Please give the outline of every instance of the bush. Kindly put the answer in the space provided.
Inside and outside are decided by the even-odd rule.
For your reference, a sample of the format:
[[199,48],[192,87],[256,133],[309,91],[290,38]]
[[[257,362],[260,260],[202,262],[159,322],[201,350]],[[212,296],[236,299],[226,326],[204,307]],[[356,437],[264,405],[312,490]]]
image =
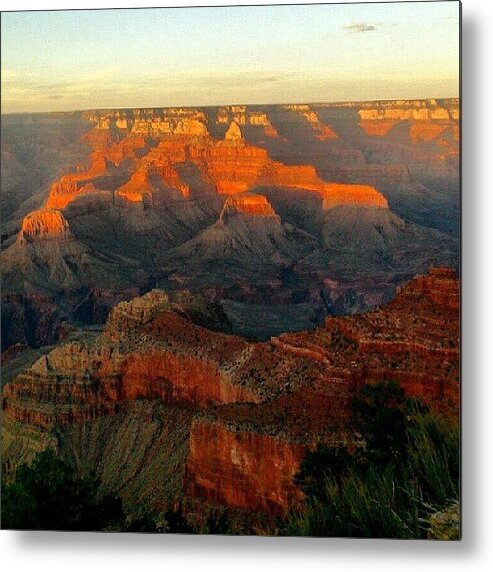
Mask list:
[[356,395],[353,401],[353,426],[356,432],[364,436],[366,443],[366,450],[368,455],[375,462],[387,463],[389,459],[395,460],[402,456],[406,448],[407,433],[407,411],[409,403],[405,397],[405,393],[398,383],[390,381],[363,386]]
[[15,479],[11,484],[3,486],[2,495],[2,528],[7,529],[38,530],[58,530],[83,531],[113,529],[120,529],[124,524],[124,516],[121,499],[112,495],[101,495],[100,484],[95,478],[78,478],[71,467],[56,457],[52,450],[46,450],[38,455],[30,466],[22,465],[16,472]]
[[380,538],[418,538],[424,535],[425,530],[421,531],[420,514],[415,494],[399,485],[399,480],[392,465],[383,470],[371,465],[363,475],[357,470],[351,468],[347,470],[340,484],[333,476],[328,476],[323,480],[324,496],[316,498],[309,497],[305,507],[288,518],[286,533],[292,535]]
[[[295,481],[301,486],[306,496],[304,506],[289,515],[284,524],[284,533],[291,535],[404,538],[426,538],[431,515],[458,502],[459,490],[459,424],[438,417],[416,400],[405,399],[402,391],[396,384],[388,382],[362,388],[354,401],[353,429],[361,434],[367,445],[350,454],[344,447],[331,448],[319,446],[315,451],[307,453]],[[397,430],[392,433],[393,422]]]

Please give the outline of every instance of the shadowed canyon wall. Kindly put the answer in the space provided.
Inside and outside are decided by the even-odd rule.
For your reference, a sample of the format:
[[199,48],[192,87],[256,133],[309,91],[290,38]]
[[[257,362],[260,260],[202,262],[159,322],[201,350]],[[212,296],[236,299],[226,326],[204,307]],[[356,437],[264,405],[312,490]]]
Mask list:
[[[343,104],[108,110],[40,118],[29,125],[47,145],[65,129],[74,142],[59,159],[67,162],[60,177],[44,187],[45,200],[29,211],[29,199],[24,203],[25,215],[7,223],[3,236],[2,271],[4,290],[2,347],[26,341],[27,323],[15,325],[13,315],[22,316],[11,302],[16,296],[32,299],[42,295],[60,310],[53,323],[81,318],[99,320],[106,318],[109,298],[116,302],[153,287],[201,289],[217,300],[225,299],[243,303],[284,304],[305,298],[320,313],[325,307],[318,293],[329,285],[336,312],[362,311],[388,299],[394,286],[435,265],[455,265],[458,251],[458,116],[457,100],[424,100]],[[10,159],[2,164],[2,179],[15,176],[14,165],[20,150],[13,127],[25,121],[11,117],[1,146]],[[29,340],[57,340],[57,326],[51,333],[35,332]],[[51,321],[39,304],[33,324]],[[80,138],[81,126],[94,125]]]
[[[193,296],[174,298],[159,290],[121,304],[112,311],[104,331],[93,342],[65,344],[52,350],[3,388],[4,425],[3,454],[4,467],[11,473],[19,459],[27,459],[44,446],[53,446],[82,468],[88,468],[80,453],[92,430],[100,432],[109,423],[118,433],[121,422],[129,433],[138,426],[134,407],[149,408],[150,421],[155,418],[152,403],[184,412],[188,429],[181,428],[180,479],[174,485],[173,494],[245,510],[282,512],[301,498],[292,481],[305,451],[320,442],[330,443],[347,440],[345,420],[349,417],[352,396],[361,385],[384,379],[398,380],[408,395],[421,398],[425,403],[446,415],[457,413],[459,398],[459,326],[457,310],[458,281],[451,269],[435,268],[429,275],[417,277],[401,290],[391,303],[366,314],[343,318],[328,318],[324,327],[312,331],[284,334],[264,343],[249,343],[238,337],[209,330],[189,321],[195,304]],[[109,432],[104,440],[105,455],[119,458],[117,437]],[[149,436],[149,446],[159,449],[161,429]],[[122,482],[118,485],[129,497],[136,491]],[[149,507],[159,502],[147,487]],[[86,435],[78,446],[76,436]]]

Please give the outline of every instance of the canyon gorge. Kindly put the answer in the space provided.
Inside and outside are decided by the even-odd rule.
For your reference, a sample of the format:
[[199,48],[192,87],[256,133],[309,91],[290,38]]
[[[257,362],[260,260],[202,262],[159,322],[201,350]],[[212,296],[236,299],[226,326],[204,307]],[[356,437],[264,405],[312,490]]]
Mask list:
[[[272,521],[302,503],[305,494],[295,480],[306,454],[320,446],[359,446],[350,424],[354,396],[364,386],[392,380],[441,419],[457,419],[459,411],[460,340],[460,163],[459,102],[456,98],[366,102],[88,110],[81,112],[2,116],[2,464],[4,479],[11,480],[17,468],[48,447],[83,475],[96,474],[104,490],[119,494],[129,515],[156,515],[179,505],[192,517],[221,506],[245,522],[249,532],[271,532]],[[260,514],[264,528],[249,528]]]
[[312,330],[278,335],[265,342],[248,342],[244,338],[199,326],[205,315],[216,316],[218,329],[227,316],[185,291],[172,296],[158,289],[114,307],[101,333],[91,340],[71,341],[52,349],[3,387],[3,464],[6,477],[44,447],[51,447],[82,471],[96,471],[106,488],[118,491],[131,511],[147,510],[154,514],[170,503],[182,502],[221,505],[249,513],[281,514],[303,497],[293,480],[305,452],[320,444],[348,443],[355,437],[347,430],[352,398],[361,385],[387,379],[397,380],[409,397],[416,397],[443,416],[457,416],[459,404],[459,283],[453,269],[435,267],[429,274],[417,277],[401,288],[392,302],[367,313],[348,317],[327,317],[324,325]]
[[[213,301],[226,301],[233,325],[252,315],[247,331],[261,340],[273,333],[257,327],[256,306],[282,306],[295,323],[298,303],[309,304],[309,314],[318,324],[326,311],[319,292],[323,291],[335,313],[361,311],[390,299],[396,286],[437,264],[457,267],[459,217],[458,212],[458,100],[425,100],[336,104],[108,110],[34,116],[7,116],[2,123],[2,169],[4,216],[2,227],[2,349],[16,343],[44,345],[57,341],[64,321],[103,322],[113,304],[153,288],[198,290]],[[28,159],[42,172],[33,180],[25,181],[33,169]]]

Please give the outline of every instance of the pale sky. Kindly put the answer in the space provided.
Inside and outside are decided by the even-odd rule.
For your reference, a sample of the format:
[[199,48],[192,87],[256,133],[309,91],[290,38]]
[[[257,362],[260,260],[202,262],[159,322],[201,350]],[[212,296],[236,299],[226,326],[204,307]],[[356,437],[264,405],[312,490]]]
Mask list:
[[245,103],[273,103],[441,97],[457,97],[459,90],[459,1],[390,3],[159,9],[2,12],[1,29],[1,93],[2,113],[70,110],[111,107],[140,107],[191,106]]

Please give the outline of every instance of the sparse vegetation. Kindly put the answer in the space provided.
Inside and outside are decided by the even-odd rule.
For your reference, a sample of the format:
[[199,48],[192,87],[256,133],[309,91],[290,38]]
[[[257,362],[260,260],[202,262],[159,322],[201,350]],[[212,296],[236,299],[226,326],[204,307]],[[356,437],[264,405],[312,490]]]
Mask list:
[[[405,538],[426,538],[432,515],[458,503],[459,489],[459,432],[457,424],[437,416],[415,400],[406,399],[400,387],[396,383],[388,382],[363,387],[354,400],[353,430],[362,436],[362,444],[351,451],[346,446],[331,448],[322,446],[306,455],[300,471],[296,478],[307,496],[303,506],[291,513],[283,525],[283,533],[290,535]],[[459,537],[457,532],[450,537]]]
[[2,488],[2,529],[39,530],[93,531],[137,532],[158,533],[187,533],[198,532],[188,523],[181,506],[170,508],[163,513],[159,519],[148,513],[132,518],[126,515],[123,509],[122,499],[116,495],[102,493],[100,481],[94,477],[79,477],[73,468],[58,458],[52,449],[47,449],[36,456],[32,463],[20,466],[15,475],[14,481]]
[[2,529],[87,531],[96,530],[120,530],[124,525],[124,516],[121,499],[113,495],[101,494],[99,481],[94,478],[79,478],[72,468],[58,458],[52,450],[48,449],[39,454],[30,465],[24,464],[17,471],[13,482],[2,488]]

